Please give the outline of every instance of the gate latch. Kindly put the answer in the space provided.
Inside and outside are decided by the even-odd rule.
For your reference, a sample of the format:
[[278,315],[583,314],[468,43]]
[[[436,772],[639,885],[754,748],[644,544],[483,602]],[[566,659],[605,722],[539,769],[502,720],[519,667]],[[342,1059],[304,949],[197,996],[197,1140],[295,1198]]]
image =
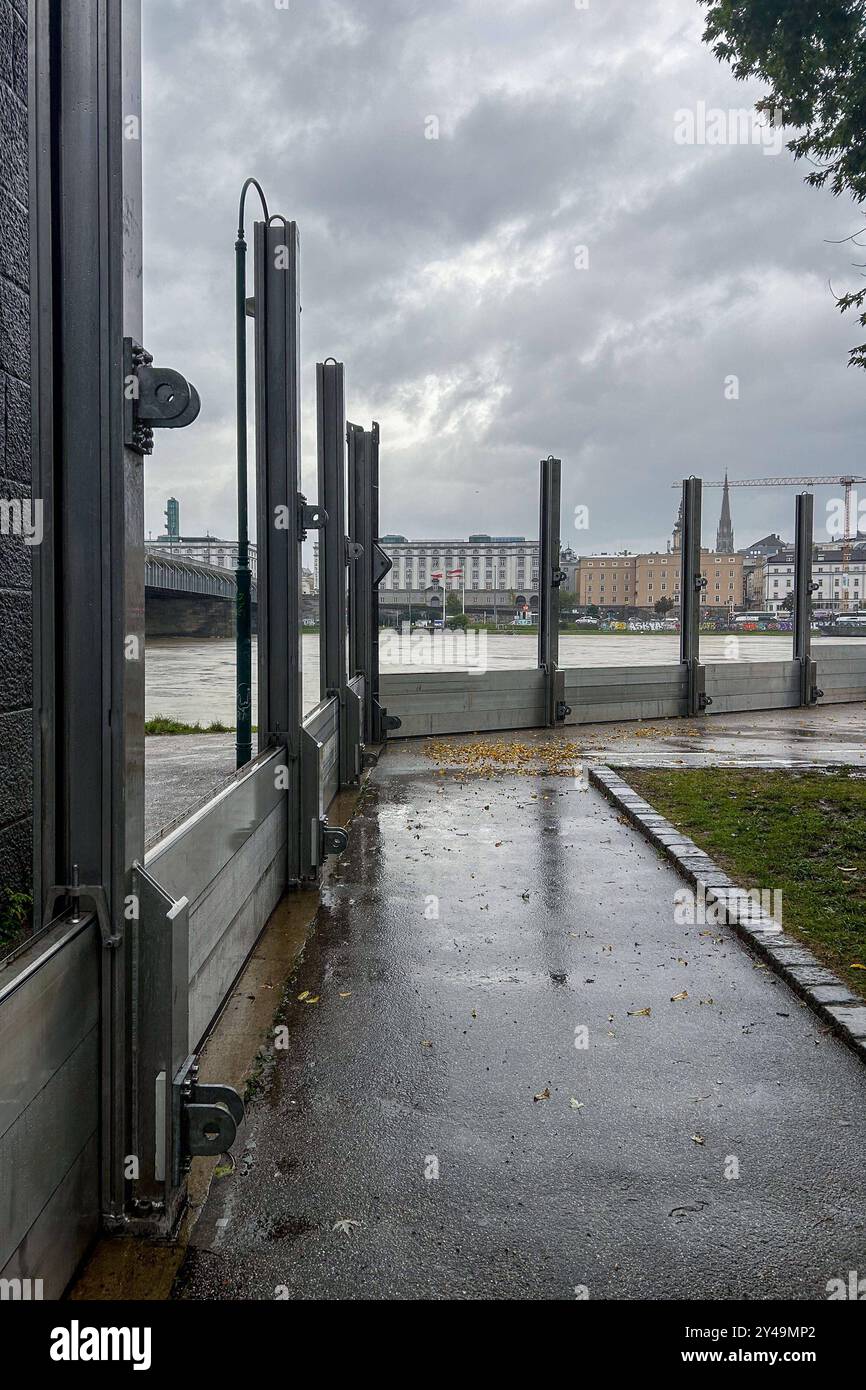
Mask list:
[[189,425],[199,416],[201,402],[196,388],[179,373],[171,369],[154,367],[152,356],[134,340],[127,337],[124,341],[124,430],[126,446],[143,456],[153,452],[153,429],[158,428],[180,428]]
[[193,1055],[188,1057],[175,1078],[173,1099],[176,1109],[175,1133],[179,1136],[181,1166],[186,1159],[197,1156],[216,1156],[228,1152],[235,1140],[238,1128],[244,1119],[244,1106],[240,1095],[229,1085],[199,1082],[199,1060]]

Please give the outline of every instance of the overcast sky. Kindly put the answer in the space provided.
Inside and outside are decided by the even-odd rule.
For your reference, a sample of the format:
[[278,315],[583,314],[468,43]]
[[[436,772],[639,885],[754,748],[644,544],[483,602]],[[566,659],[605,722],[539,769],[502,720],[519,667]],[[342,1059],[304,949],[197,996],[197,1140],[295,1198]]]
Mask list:
[[[688,143],[682,111],[748,109],[761,92],[736,83],[700,41],[705,11],[691,0],[467,0],[145,0],[145,204],[146,344],[161,362],[184,371],[201,391],[202,417],[188,431],[162,434],[148,466],[148,528],[159,534],[166,495],[178,496],[184,533],[236,535],[233,319],[233,248],[239,187],[248,173],[262,180],[272,209],[299,221],[302,263],[304,485],[315,498],[315,362],[331,355],[345,362],[349,418],[381,422],[381,530],[417,537],[537,533],[537,460],[553,452],[563,458],[563,542],[580,550],[665,548],[678,503],[670,484],[693,472],[709,479],[864,470],[864,373],[847,367],[847,350],[862,339],[854,318],[839,316],[829,291],[860,286],[856,249],[832,244],[863,225],[852,205],[807,187],[786,149],[772,155],[774,132],[757,130],[739,143]],[[731,508],[738,547],[774,529],[792,535],[793,490],[734,491]],[[704,540],[714,540],[721,493],[705,494]],[[589,508],[589,530],[572,529],[577,506]],[[834,490],[818,493],[817,520]]]

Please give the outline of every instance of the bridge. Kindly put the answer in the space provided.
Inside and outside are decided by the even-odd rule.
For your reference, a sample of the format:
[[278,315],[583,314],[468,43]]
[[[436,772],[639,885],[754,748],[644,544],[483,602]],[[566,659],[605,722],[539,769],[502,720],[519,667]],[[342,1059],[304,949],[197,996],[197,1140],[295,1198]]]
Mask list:
[[[236,582],[234,570],[167,554],[162,548],[158,550],[146,548],[145,563],[145,615],[146,637],[231,637],[234,632]],[[251,582],[252,606],[254,625],[257,617],[257,584],[254,577]]]

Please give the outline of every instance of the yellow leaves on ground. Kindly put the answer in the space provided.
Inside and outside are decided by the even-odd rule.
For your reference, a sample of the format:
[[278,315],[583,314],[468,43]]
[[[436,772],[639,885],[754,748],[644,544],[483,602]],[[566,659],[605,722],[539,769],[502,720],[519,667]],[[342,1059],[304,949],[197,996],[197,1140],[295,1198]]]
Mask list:
[[508,772],[528,776],[545,775],[574,777],[583,757],[581,745],[573,740],[540,740],[532,743],[509,740],[486,740],[474,742],[460,742],[450,739],[430,740],[425,747],[426,756],[440,765],[439,771],[443,776],[447,767],[463,775],[491,777],[498,773]]

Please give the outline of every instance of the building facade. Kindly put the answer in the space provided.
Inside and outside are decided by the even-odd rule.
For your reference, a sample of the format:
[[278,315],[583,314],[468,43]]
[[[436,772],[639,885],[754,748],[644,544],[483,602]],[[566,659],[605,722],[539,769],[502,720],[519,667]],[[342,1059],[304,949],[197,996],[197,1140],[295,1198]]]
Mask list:
[[392,560],[392,569],[383,582],[382,588],[413,590],[425,588],[436,574],[443,575],[444,588],[479,592],[483,590],[524,592],[538,586],[538,544],[523,537],[495,537],[477,533],[466,540],[459,539],[410,541],[401,536],[384,536],[379,543]]
[[[866,543],[853,543],[847,547],[841,543],[815,547],[813,551],[813,583],[817,586],[813,594],[813,611],[859,612],[862,606],[866,607]],[[775,612],[781,610],[794,590],[795,563],[793,546],[762,560],[755,571],[754,588],[761,609]]]
[[[528,596],[538,590],[538,543],[520,536],[504,537],[477,534],[464,539],[424,540],[411,541],[399,534],[379,537],[379,544],[392,561],[392,569],[382,582],[380,591],[424,591],[433,581],[433,575],[441,574],[445,589],[461,591],[465,585],[467,593],[520,593]],[[317,590],[319,586],[319,544],[314,543],[314,572]]]
[[[601,611],[605,609],[637,609],[652,610],[661,600],[668,600],[678,611],[680,604],[681,555],[677,552],[636,554],[608,554],[581,557],[578,564],[577,599],[581,607],[596,607]],[[701,572],[707,582],[702,602],[704,609],[715,610],[741,606],[743,602],[743,559],[741,555],[702,551]]]
[[[201,537],[187,537],[166,535],[146,542],[146,548],[152,552],[190,560],[232,570],[236,569],[238,552],[237,542],[209,536]],[[249,543],[249,566],[253,576],[257,576],[257,546],[253,543]]]

